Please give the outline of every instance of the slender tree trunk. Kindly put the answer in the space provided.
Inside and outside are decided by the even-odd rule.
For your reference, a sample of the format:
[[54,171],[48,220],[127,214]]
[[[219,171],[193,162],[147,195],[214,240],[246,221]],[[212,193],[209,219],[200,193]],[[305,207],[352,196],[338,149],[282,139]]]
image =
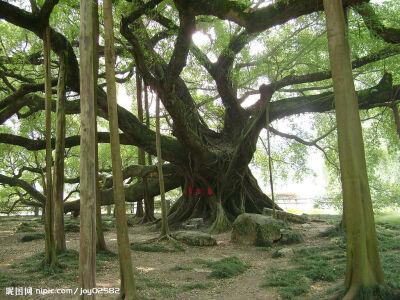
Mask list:
[[[145,210],[145,221],[153,221],[155,220],[154,213],[154,197],[150,197],[149,195],[148,188],[148,182],[147,177],[144,177],[143,180],[144,188]],[[145,109],[146,123],[146,127],[150,129],[150,120],[149,105],[148,88],[145,84],[144,89],[144,103]],[[150,153],[148,153],[147,158],[147,163],[148,165],[152,165],[152,157]]]
[[[145,86],[145,95],[144,102],[146,121],[146,127],[149,128],[150,128],[150,116],[149,103],[149,99],[148,88],[149,87]],[[152,160],[152,156],[149,152],[147,158],[148,161],[148,165],[152,165],[153,164]]]
[[107,216],[111,216],[112,214],[112,207],[113,206],[109,205],[107,207]]
[[394,120],[396,128],[397,133],[400,139],[400,116],[398,106],[397,104],[393,104],[392,109]]
[[269,115],[270,109],[270,102],[269,100],[266,104],[266,109],[265,107],[266,113],[266,120],[267,140],[267,152],[268,158],[269,172],[269,176],[271,193],[271,197],[273,209],[273,217],[276,218],[276,209],[274,193],[273,177],[272,160],[270,142],[270,133],[269,129],[270,121]]
[[167,204],[166,205],[165,193],[164,180],[162,167],[163,161],[161,155],[161,142],[160,135],[161,137],[160,128],[160,99],[161,98],[157,97],[156,102],[156,142],[157,160],[157,165],[159,180],[160,191],[161,203],[161,215],[162,213],[161,222],[161,235],[164,236],[169,235],[169,230]]
[[[95,154],[96,150],[95,130],[94,126],[95,122],[93,62],[93,1],[80,0],[80,94],[81,98],[80,102],[81,108],[80,173],[80,251],[79,260],[80,288],[87,289],[91,289],[95,287],[96,263],[96,183],[97,179],[96,172]],[[93,296],[81,295],[81,299],[96,298]]]
[[107,94],[110,134],[110,141],[112,162],[113,178],[113,187],[116,216],[117,239],[121,278],[122,296],[126,299],[136,299],[136,291],[130,251],[125,205],[125,199],[122,172],[122,164],[120,152],[117,106],[115,74],[115,61],[114,38],[112,12],[112,5],[111,0],[104,0],[103,4],[104,14],[105,42],[106,82],[107,80]]
[[[154,202],[151,201],[155,199],[151,199],[148,194],[148,186],[147,177],[143,177],[144,193],[144,214],[142,208],[142,211],[137,210],[137,215],[143,212],[143,217],[142,221],[143,223],[155,220],[154,219]],[[143,110],[142,87],[142,81],[137,71],[136,75],[137,85],[137,92],[138,90],[137,99],[137,104],[138,118],[140,122],[144,122]],[[146,165],[146,154],[143,148],[138,147],[138,165]],[[144,86],[144,102],[148,101],[148,97],[147,88],[148,87]],[[137,203],[139,208],[141,204],[141,201]]]
[[95,136],[96,142],[95,153],[96,181],[96,235],[97,233],[96,246],[98,251],[103,251],[107,250],[102,224],[101,207],[101,198],[100,185],[99,166],[98,147],[97,136],[98,132],[97,127],[97,83],[98,79],[99,59],[98,51],[99,37],[99,23],[98,4],[98,0],[93,0],[93,27],[94,37],[93,54],[94,60],[93,64],[94,88],[94,94],[95,120],[94,129],[95,127]]
[[350,60],[350,51],[348,42],[345,32],[345,20],[341,0],[324,0],[327,26],[329,51],[335,97],[335,102],[338,131],[339,156],[341,173],[343,200],[347,237],[347,267],[345,284],[347,289],[344,299],[360,299],[364,289],[374,288],[384,283],[384,277],[379,258],[373,211],[368,181],[361,125]]
[[[136,70],[136,74],[137,100],[137,108],[138,118],[140,122],[143,122],[143,115],[142,94],[142,80],[139,74],[138,70]],[[136,203],[136,212],[135,216],[141,219],[144,215],[143,206],[143,201],[141,200]],[[145,165],[145,153],[143,149],[139,147],[138,148],[138,164],[141,165]]]
[[66,123],[65,110],[66,92],[65,88],[66,76],[66,70],[67,52],[61,52],[59,59],[59,65],[58,92],[58,99],[56,113],[57,117],[56,124],[56,141],[55,152],[54,175],[54,184],[53,197],[55,206],[54,211],[54,228],[56,247],[57,252],[61,252],[66,250],[66,245],[64,227],[64,210],[63,206],[64,196],[64,157],[65,145]]
[[53,223],[54,209],[52,195],[52,157],[51,134],[51,106],[52,96],[51,75],[50,42],[50,29],[48,26],[45,31],[44,42],[44,57],[45,79],[45,101],[46,123],[46,199],[46,205],[45,228],[46,238],[45,257],[46,263],[53,267],[56,262],[56,250],[54,240]]

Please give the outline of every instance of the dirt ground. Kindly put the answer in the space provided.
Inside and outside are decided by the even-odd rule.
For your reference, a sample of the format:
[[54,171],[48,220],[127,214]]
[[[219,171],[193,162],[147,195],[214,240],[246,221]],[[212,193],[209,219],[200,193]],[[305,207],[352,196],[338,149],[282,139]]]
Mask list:
[[[138,290],[143,299],[244,299],[281,299],[274,288],[266,289],[260,286],[266,273],[276,267],[282,268],[289,263],[287,258],[272,259],[271,254],[272,250],[257,247],[236,245],[230,242],[230,233],[214,235],[218,242],[218,246],[208,247],[197,247],[185,246],[185,252],[165,253],[157,253],[132,251],[132,258],[137,274],[139,286],[142,279],[147,283],[146,287]],[[0,217],[0,273],[6,274],[12,274],[13,270],[11,266],[26,258],[44,250],[44,240],[39,240],[22,243],[14,229],[25,219],[13,217]],[[193,265],[193,261],[197,259],[215,260],[234,255],[250,266],[244,273],[235,277],[226,279],[212,279],[208,277],[210,270],[199,265],[189,270],[171,270],[178,265]],[[292,225],[303,232],[305,236],[305,243],[289,246],[293,248],[328,243],[329,239],[318,237],[319,232],[329,226],[326,222],[311,222],[305,225]],[[119,287],[119,270],[117,260],[109,261],[97,274],[97,287]],[[149,226],[140,225],[129,228],[130,242],[137,242],[158,236],[157,232],[152,231]],[[33,288],[55,288],[59,287],[74,288],[78,287],[78,279],[73,283],[64,285],[54,282],[49,278],[44,278],[39,281],[26,282],[26,286],[33,285]],[[5,296],[5,288],[1,287],[0,299],[69,299],[77,297],[59,295],[45,296],[35,295],[28,297]],[[79,242],[79,233],[66,233],[67,248],[78,250]],[[116,234],[114,230],[105,233],[106,242],[110,250],[116,253]],[[183,290],[175,288],[186,283],[207,283],[209,288]],[[326,287],[319,283],[311,287],[311,293],[318,292]],[[108,295],[97,298],[106,299],[116,299],[116,295]]]

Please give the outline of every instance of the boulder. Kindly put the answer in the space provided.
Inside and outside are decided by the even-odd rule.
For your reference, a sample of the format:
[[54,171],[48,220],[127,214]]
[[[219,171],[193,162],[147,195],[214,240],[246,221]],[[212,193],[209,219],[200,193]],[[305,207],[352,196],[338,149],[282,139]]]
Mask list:
[[281,229],[285,227],[284,223],[282,221],[274,219],[271,217],[258,214],[243,213],[237,217],[233,224],[233,228],[231,238],[232,242],[249,245],[264,246],[270,246],[272,243],[281,239]]
[[279,243],[282,244],[294,244],[304,242],[304,237],[302,233],[300,231],[288,229],[282,229],[281,232],[282,235],[280,240]]
[[198,231],[178,231],[171,234],[173,238],[188,245],[195,246],[213,246],[217,245],[215,238],[213,238],[210,234]]
[[[309,220],[307,216],[308,215],[298,215],[279,210],[275,210],[276,218],[282,220],[286,222],[298,223],[303,224],[308,222]],[[273,216],[273,210],[269,208],[264,207],[263,210],[263,215],[272,216]]]

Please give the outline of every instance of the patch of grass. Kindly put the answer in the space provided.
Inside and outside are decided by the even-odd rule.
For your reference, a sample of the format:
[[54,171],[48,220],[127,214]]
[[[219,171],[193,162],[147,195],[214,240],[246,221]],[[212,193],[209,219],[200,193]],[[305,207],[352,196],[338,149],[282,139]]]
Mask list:
[[[290,259],[295,268],[288,270],[269,271],[263,286],[276,286],[281,297],[285,299],[292,299],[299,295],[307,294],[311,283],[322,281],[329,282],[333,282],[345,276],[346,254],[345,248],[346,244],[345,235],[335,227],[325,234],[327,237],[331,237],[329,245],[306,247],[295,250],[294,256]],[[380,253],[386,280],[388,286],[384,288],[379,287],[372,290],[365,290],[361,292],[359,299],[365,299],[371,295],[377,299],[400,299],[396,291],[400,291],[400,274],[398,270],[400,263],[400,256],[398,251],[400,243],[400,237],[396,228],[400,223],[400,219],[393,220],[393,217],[387,217],[377,222],[377,232],[380,248]],[[344,286],[341,284],[335,287],[336,291],[325,291],[323,294],[311,299],[323,299],[328,296],[339,293]],[[298,282],[301,282],[298,287]]]
[[151,299],[155,299],[176,298],[176,295],[181,292],[185,292],[193,290],[202,290],[207,289],[213,287],[213,282],[191,282],[185,283],[179,286],[173,283],[167,281],[163,279],[152,277],[151,275],[138,273],[136,274],[137,284],[136,286],[141,295],[141,299],[148,297]]
[[393,226],[399,229],[400,229],[400,214],[396,213],[388,213],[384,214],[379,214],[375,216],[376,223],[378,224],[382,224],[390,226]]
[[135,251],[150,252],[157,252],[166,253],[171,252],[169,248],[168,250],[164,245],[158,244],[148,244],[136,243],[132,243],[131,245],[131,249]]
[[[64,221],[64,228],[65,232],[72,232],[76,233],[80,231],[80,220],[77,218],[70,218],[66,217]],[[115,227],[114,220],[106,218],[103,217],[102,224],[103,231],[109,231],[113,229]]]
[[22,222],[17,226],[16,231],[18,233],[22,233],[35,232],[39,229],[37,224],[33,222]]
[[238,258],[235,256],[233,256],[229,257],[223,258],[217,261],[207,261],[206,266],[212,270],[210,277],[217,278],[230,278],[241,274],[245,272],[249,267],[249,266],[244,263]]
[[80,231],[80,222],[79,218],[65,218],[64,221],[64,228],[65,232],[72,232],[76,233]]
[[194,259],[193,263],[197,264],[202,265],[212,270],[210,277],[217,278],[228,278],[236,276],[241,274],[247,270],[250,266],[244,263],[238,258],[235,256],[229,256],[231,257],[226,257],[216,261],[207,260],[198,258]]
[[142,297],[150,296],[145,294],[151,291],[151,296],[150,299],[163,299],[169,297],[173,297],[179,292],[179,288],[174,285],[159,278],[155,278],[150,276],[145,276],[142,274],[137,274],[137,282],[136,287],[138,291],[140,291]]
[[306,247],[296,251],[292,261],[298,265],[298,270],[300,271],[307,277],[314,281],[334,281],[339,278],[343,275],[345,270],[344,266],[345,262],[345,257],[342,251],[338,248],[332,251],[330,247]]
[[115,220],[113,219],[106,219],[103,217],[102,223],[103,231],[110,231],[115,228]]
[[193,266],[185,264],[180,264],[176,265],[169,270],[173,271],[189,271],[193,270]]
[[108,261],[116,260],[118,259],[118,255],[115,253],[111,251],[107,250],[103,250],[101,251],[97,251],[96,254],[97,260],[101,262]]
[[42,217],[37,217],[32,221],[34,222],[41,225],[44,225],[44,219],[40,218]]
[[[262,287],[278,287],[278,292],[283,299],[293,299],[299,296],[307,294],[310,290],[311,283],[319,281],[334,281],[343,276],[345,268],[345,255],[343,250],[336,245],[329,245],[325,246],[317,246],[300,248],[295,251],[291,261],[296,267],[288,270],[269,270]],[[278,256],[280,252],[276,249],[271,255]]]
[[137,225],[140,220],[141,219],[139,219],[134,216],[131,216],[127,217],[127,226],[132,227],[136,225]]
[[12,274],[8,273],[9,274],[0,273],[0,288],[13,287],[18,286],[22,286],[24,285],[24,281],[23,281]]
[[36,232],[37,233],[28,233],[21,236],[20,239],[21,242],[27,242],[35,240],[43,239],[45,238],[45,234],[44,233],[40,233]]
[[184,251],[184,249],[180,243],[173,241],[169,242],[165,242],[143,243],[131,243],[131,249],[135,251],[150,252],[171,253],[176,252],[180,252]]
[[67,251],[63,253],[58,255],[58,263],[55,267],[51,267],[44,263],[45,257],[44,251],[26,258],[20,262],[13,265],[12,264],[12,268],[16,269],[25,273],[29,273],[35,278],[48,278],[54,280],[61,280],[70,281],[73,279],[68,269],[78,268],[78,259],[74,260],[72,257],[79,254],[75,251]]
[[400,250],[400,229],[398,230],[389,229],[385,226],[381,225],[377,226],[377,236],[379,244],[379,248],[381,252],[392,250]]
[[395,289],[396,289],[400,290],[400,274],[399,270],[400,262],[400,256],[399,252],[384,252],[386,253],[381,253],[381,258],[386,280],[389,286]]
[[305,276],[302,273],[295,269],[286,270],[282,270],[270,269],[262,285],[263,288],[270,287],[277,287],[280,295],[283,299],[294,299],[295,297],[307,294],[309,292],[311,283],[310,279]]
[[79,224],[71,223],[65,223],[64,228],[65,232],[74,232],[76,233],[80,231],[80,227]]
[[[54,268],[44,263],[45,257],[44,251],[26,258],[20,262],[12,265],[11,268],[21,273],[28,274],[34,280],[44,278],[57,281],[66,282],[74,282],[78,279],[79,259],[79,252],[72,250],[67,250],[57,255],[57,264]],[[106,262],[112,259],[117,259],[117,256],[111,252],[97,252],[96,263],[97,271],[102,271]]]

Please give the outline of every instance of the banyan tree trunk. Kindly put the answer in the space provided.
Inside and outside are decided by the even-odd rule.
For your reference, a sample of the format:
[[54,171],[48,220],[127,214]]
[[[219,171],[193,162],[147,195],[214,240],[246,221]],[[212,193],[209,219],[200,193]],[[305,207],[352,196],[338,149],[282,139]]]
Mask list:
[[[227,219],[231,222],[240,214],[244,212],[255,213],[262,213],[263,207],[273,208],[273,201],[263,193],[256,180],[249,169],[247,169],[242,179],[241,183],[219,195],[219,189],[221,184],[217,178],[210,178],[206,179],[200,175],[195,178],[186,178],[182,190],[182,195],[172,206],[169,212],[169,224],[176,224],[190,218],[200,217],[204,218],[206,222],[213,223],[216,219],[220,219],[224,224],[222,213],[226,215]],[[277,205],[276,209],[282,210]],[[218,227],[215,231],[220,231]]]

